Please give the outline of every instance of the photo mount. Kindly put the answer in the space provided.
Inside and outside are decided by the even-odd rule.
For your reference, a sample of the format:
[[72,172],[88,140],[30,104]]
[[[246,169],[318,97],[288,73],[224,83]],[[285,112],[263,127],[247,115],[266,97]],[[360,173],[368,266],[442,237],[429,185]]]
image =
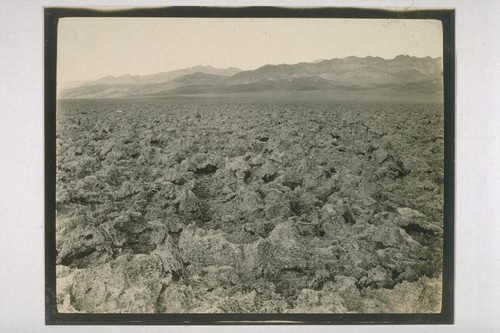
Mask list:
[[[454,318],[454,207],[455,113],[455,12],[451,9],[417,9],[401,10],[397,9],[335,8],[240,7],[164,7],[162,8],[102,9],[76,8],[45,8],[45,259],[46,324],[51,325],[298,325],[360,325],[383,324],[453,324]],[[440,313],[385,314],[366,313],[329,314],[255,313],[202,314],[198,313],[172,314],[136,314],[59,313],[57,309],[56,288],[55,190],[56,178],[56,103],[57,31],[59,18],[76,17],[178,18],[313,18],[336,19],[431,19],[441,21],[443,29],[443,71],[444,93],[444,201],[443,276],[442,308]]]

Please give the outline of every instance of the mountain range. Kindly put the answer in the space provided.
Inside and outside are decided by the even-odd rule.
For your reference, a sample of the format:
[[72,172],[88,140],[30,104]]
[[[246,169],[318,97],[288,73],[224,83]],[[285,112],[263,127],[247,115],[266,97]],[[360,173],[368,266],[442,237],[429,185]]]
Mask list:
[[335,94],[350,93],[356,96],[364,94],[372,96],[382,95],[393,98],[427,99],[434,100],[441,98],[443,89],[442,58],[422,58],[400,55],[392,59],[385,59],[378,57],[349,57],[340,59],[318,60],[309,63],[303,62],[295,64],[265,65],[254,70],[243,71],[237,68],[220,69],[209,66],[199,66],[151,75],[124,75],[116,77],[110,76],[93,81],[81,82],[67,88],[62,85],[58,86],[58,97],[67,99],[84,98],[116,98],[150,96],[194,95],[203,94],[224,94],[276,92],[297,92],[318,91]]

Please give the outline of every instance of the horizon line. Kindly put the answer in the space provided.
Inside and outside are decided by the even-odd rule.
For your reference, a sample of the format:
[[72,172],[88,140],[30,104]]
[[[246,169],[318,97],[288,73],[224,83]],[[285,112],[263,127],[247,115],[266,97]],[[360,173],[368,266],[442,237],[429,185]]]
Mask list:
[[216,67],[212,65],[208,64],[199,64],[188,67],[184,67],[170,70],[157,72],[146,74],[136,74],[126,73],[118,75],[108,75],[104,76],[94,79],[78,80],[64,81],[58,81],[61,83],[65,83],[88,82],[97,81],[106,78],[118,78],[126,76],[133,76],[131,77],[156,75],[166,73],[197,67],[210,67],[216,69],[237,69],[241,72],[257,70],[258,69],[267,66],[278,66],[287,65],[291,66],[306,63],[320,63],[324,61],[337,60],[342,60],[350,58],[355,58],[364,59],[371,58],[387,60],[393,60],[399,57],[407,57],[412,58],[423,59],[430,58],[435,60],[438,59],[443,58],[443,56],[434,57],[428,56],[421,57],[405,54],[399,54],[391,58],[386,58],[379,56],[364,56],[364,57],[352,55],[341,58],[319,58],[314,60],[308,61],[304,61],[292,63],[268,63],[264,64],[252,69],[243,69],[239,67],[235,66],[221,67]]

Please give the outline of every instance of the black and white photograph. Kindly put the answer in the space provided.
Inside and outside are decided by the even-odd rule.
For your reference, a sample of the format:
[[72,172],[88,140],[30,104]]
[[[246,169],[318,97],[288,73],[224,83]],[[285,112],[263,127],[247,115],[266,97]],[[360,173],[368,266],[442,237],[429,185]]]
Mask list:
[[462,0],[54,0],[0,0],[0,332],[25,333],[73,332],[78,333],[248,332],[443,333],[496,332],[500,324],[499,258],[500,248],[500,153],[500,57],[500,2],[493,0],[474,2]]
[[307,314],[337,315],[342,314],[423,314],[423,320],[451,321],[452,274],[451,247],[452,214],[452,177],[445,165],[445,148],[449,158],[454,150],[444,142],[453,139],[444,122],[454,118],[446,108],[444,51],[446,42],[443,19],[432,19],[433,12],[406,17],[238,17],[62,16],[57,20],[55,102],[45,110],[53,130],[55,165],[53,194],[48,186],[48,276],[54,277],[53,307],[56,314],[206,314],[224,318],[224,314],[259,314],[267,318],[308,320]]

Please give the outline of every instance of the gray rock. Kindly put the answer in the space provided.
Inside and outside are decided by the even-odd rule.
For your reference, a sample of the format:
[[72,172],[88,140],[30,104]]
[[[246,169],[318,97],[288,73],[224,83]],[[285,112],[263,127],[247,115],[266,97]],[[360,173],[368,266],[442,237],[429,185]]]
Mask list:
[[227,241],[221,233],[213,230],[204,230],[190,226],[182,232],[179,241],[179,248],[181,257],[184,263],[191,265],[192,272],[201,272],[202,269],[209,266],[230,266],[238,269],[241,259],[241,252],[238,246]]
[[284,222],[277,225],[271,233],[268,238],[259,243],[258,250],[258,267],[264,276],[268,276],[273,279],[279,278],[282,274],[284,270],[304,270],[307,268],[308,250],[299,240],[300,236],[295,226],[290,222]]
[[94,268],[74,270],[71,274],[57,281],[58,294],[62,296],[61,303],[62,310],[68,306],[63,295],[70,295],[70,306],[77,312],[108,313],[155,313],[157,306],[157,300],[163,286],[169,282],[164,279],[164,273],[160,260],[153,256],[140,254],[138,255],[127,255],[121,256],[110,262]]
[[159,296],[157,306],[157,313],[184,313],[189,312],[195,306],[196,302],[194,293],[191,287],[181,284],[174,284],[172,283],[162,290]]

